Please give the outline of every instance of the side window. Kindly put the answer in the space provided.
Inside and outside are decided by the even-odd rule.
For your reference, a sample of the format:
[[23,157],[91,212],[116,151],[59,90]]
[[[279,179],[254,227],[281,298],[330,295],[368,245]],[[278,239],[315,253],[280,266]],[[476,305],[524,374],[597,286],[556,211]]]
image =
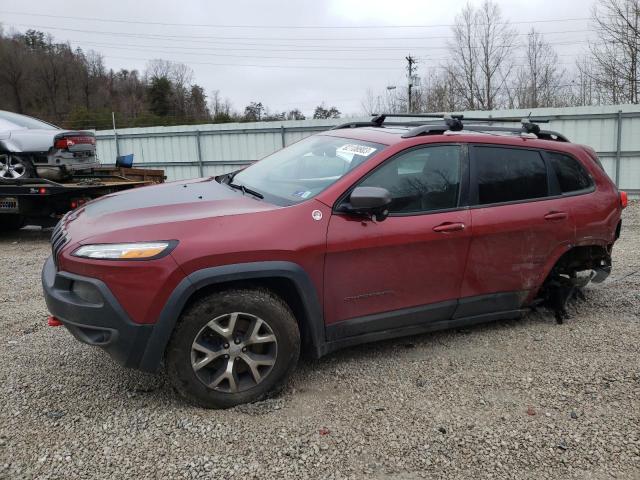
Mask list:
[[547,175],[545,164],[540,154],[536,151],[508,148],[482,147],[475,147],[475,175],[478,186],[478,203],[482,205],[523,200],[544,197],[548,195]]
[[566,193],[578,191],[592,187],[592,181],[588,174],[579,162],[573,158],[563,154],[552,152],[548,152],[548,156],[553,170],[557,178],[562,193]]
[[461,147],[456,145],[443,145],[419,148],[404,153],[384,164],[361,182],[359,186],[372,186],[386,188],[392,195],[393,200],[390,209],[390,213],[416,213],[453,208],[457,207],[460,185]]

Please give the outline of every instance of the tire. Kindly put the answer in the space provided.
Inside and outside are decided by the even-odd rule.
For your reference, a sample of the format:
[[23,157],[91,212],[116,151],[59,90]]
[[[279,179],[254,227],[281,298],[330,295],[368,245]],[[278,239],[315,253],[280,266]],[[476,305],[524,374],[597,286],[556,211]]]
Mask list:
[[284,386],[291,372],[295,369],[300,353],[300,334],[296,320],[287,304],[280,298],[266,289],[233,289],[212,294],[195,302],[181,316],[166,351],[166,367],[168,376],[175,389],[190,402],[206,408],[229,408],[240,404],[258,401],[278,393]]
[[0,182],[18,179],[32,178],[36,176],[34,166],[30,160],[11,153],[0,153]]
[[0,232],[9,232],[13,231],[18,230],[24,226],[25,220],[23,216],[15,214],[0,214]]

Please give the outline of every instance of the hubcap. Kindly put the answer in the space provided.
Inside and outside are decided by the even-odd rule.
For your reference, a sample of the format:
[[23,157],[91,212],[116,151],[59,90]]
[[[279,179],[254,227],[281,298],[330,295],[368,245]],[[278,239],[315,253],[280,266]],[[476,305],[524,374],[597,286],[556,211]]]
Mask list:
[[192,367],[199,380],[209,388],[228,393],[235,393],[247,390],[262,382],[272,369],[277,357],[277,341],[270,326],[265,321],[254,315],[246,313],[234,312],[217,317],[210,321],[199,331],[192,345],[191,356]]
[[0,155],[0,178],[7,179],[13,179],[20,178],[24,176],[26,172],[26,167],[19,158],[12,155]]

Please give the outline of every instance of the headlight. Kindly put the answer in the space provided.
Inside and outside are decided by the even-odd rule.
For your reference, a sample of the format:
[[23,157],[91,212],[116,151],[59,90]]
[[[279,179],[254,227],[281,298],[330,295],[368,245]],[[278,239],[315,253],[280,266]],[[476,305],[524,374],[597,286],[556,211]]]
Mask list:
[[73,252],[73,256],[96,259],[135,260],[150,259],[159,257],[170,252],[177,243],[174,241],[158,241],[156,242],[126,243],[122,244],[98,244],[81,246]]

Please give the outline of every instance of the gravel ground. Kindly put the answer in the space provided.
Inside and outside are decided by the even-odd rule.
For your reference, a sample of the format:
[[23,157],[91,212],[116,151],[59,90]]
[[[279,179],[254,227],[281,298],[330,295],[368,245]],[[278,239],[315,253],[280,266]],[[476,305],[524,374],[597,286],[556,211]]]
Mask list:
[[622,238],[614,250],[614,273],[604,284],[587,287],[587,300],[571,306],[572,318],[559,326],[548,312],[531,313],[525,319],[384,342],[339,352],[319,361],[303,361],[286,391],[278,398],[225,411],[207,411],[190,406],[174,395],[164,378],[122,369],[100,350],[77,343],[65,329],[46,327],[46,308],[40,292],[39,270],[49,252],[47,232],[23,231],[0,240],[0,478],[375,478],[407,479],[428,478],[617,479],[640,478],[640,206],[636,202],[625,211]]

